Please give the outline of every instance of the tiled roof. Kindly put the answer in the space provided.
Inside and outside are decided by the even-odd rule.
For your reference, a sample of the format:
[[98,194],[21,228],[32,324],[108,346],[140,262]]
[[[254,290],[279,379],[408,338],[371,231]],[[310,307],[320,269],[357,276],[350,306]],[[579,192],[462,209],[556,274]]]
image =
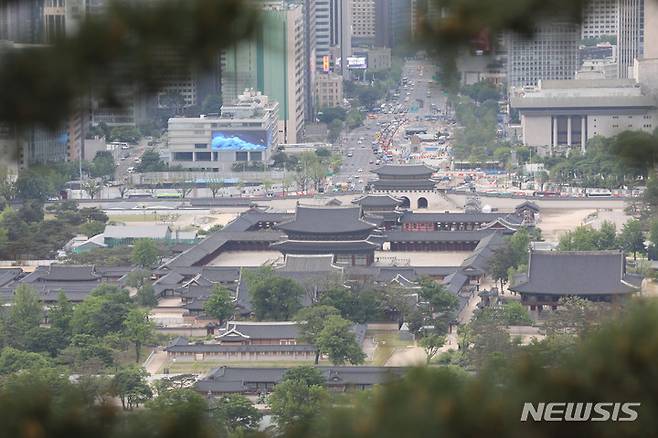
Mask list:
[[298,326],[296,322],[287,321],[283,322],[261,322],[239,321],[231,321],[227,323],[227,331],[217,338],[220,338],[232,332],[237,332],[247,338],[252,339],[296,339],[300,336]]
[[386,241],[393,242],[412,242],[416,241],[433,242],[466,242],[479,241],[492,233],[492,231],[486,230],[477,230],[473,231],[390,231],[386,233]]
[[380,176],[422,176],[426,175],[429,177],[435,170],[425,165],[384,165],[372,171]]
[[511,288],[514,292],[538,294],[577,295],[596,295],[629,294],[639,291],[638,277],[626,275],[624,254],[619,251],[590,251],[572,252],[550,251],[531,251],[528,263],[529,267],[527,279]]
[[370,184],[374,190],[403,191],[407,189],[426,190],[432,190],[436,187],[436,183],[434,181],[427,179],[418,179],[416,180],[379,180],[371,181]]
[[293,220],[279,224],[277,228],[287,232],[294,232],[320,234],[333,234],[338,233],[365,232],[374,229],[375,225],[364,221],[360,219],[360,215],[361,211],[359,207],[320,207],[298,206]]
[[389,195],[384,194],[382,195],[366,195],[352,201],[353,204],[357,204],[363,207],[389,207],[393,208],[402,204],[402,200],[396,198]]
[[[275,384],[281,381],[287,369],[283,368],[274,368],[256,367],[252,368],[220,367],[210,372],[207,377],[197,382],[195,389],[201,393],[214,392],[239,392],[246,391],[249,384]],[[400,378],[407,370],[407,368],[395,367],[351,366],[321,366],[318,367],[328,386],[347,385],[369,385],[382,384],[394,379]]]
[[466,212],[430,212],[416,212],[406,211],[400,219],[401,223],[456,222],[454,223],[465,222],[471,222],[486,223],[494,221],[499,218],[503,218],[507,221],[514,224],[520,224],[522,219],[515,215],[510,213],[494,212],[489,213],[477,212],[468,213]]
[[331,254],[335,252],[348,251],[373,250],[377,249],[380,246],[367,240],[349,241],[319,241],[285,240],[287,241],[273,243],[270,248],[285,252],[304,251],[321,252]]
[[341,272],[342,268],[333,264],[333,260],[334,256],[332,254],[310,255],[297,255],[291,254],[286,257],[285,264],[277,269],[277,271],[296,272],[320,272],[324,271],[328,272],[332,271]]

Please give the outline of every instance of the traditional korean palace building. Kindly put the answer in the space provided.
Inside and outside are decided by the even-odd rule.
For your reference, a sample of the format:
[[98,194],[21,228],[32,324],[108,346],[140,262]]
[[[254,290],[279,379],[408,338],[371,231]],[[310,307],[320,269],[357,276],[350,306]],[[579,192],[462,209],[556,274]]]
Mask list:
[[380,227],[387,230],[392,228],[397,225],[404,211],[399,208],[403,205],[403,200],[386,194],[370,194],[354,200],[352,203],[361,207],[363,218],[369,222],[377,224]]
[[436,170],[424,165],[384,165],[374,170],[373,173],[377,174],[380,179],[370,182],[369,188],[372,194],[388,194],[393,196],[402,200],[401,208],[428,208],[432,202],[437,200],[438,196],[436,189],[436,182],[431,179],[432,175]]
[[624,253],[620,251],[538,251],[532,250],[529,255],[528,272],[514,279],[514,284],[508,289],[521,295],[521,303],[527,306],[531,314],[539,318],[545,310],[557,310],[560,298],[572,296],[583,298],[592,301],[613,302],[626,299],[640,290],[642,279],[640,275],[627,273]]
[[[282,380],[287,368],[261,367],[231,367],[223,366],[213,370],[206,376],[195,384],[195,390],[204,395],[221,395],[229,393],[237,393],[251,395],[270,393],[278,383]],[[400,378],[408,369],[397,367],[354,366],[319,366],[318,369],[325,380],[328,389],[337,392],[368,389],[375,385],[383,384]]]
[[376,225],[361,219],[361,209],[357,207],[322,207],[298,206],[293,220],[276,225],[279,230],[287,234],[287,238],[280,242],[273,243],[270,248],[280,250],[284,255],[293,254],[315,255],[320,254],[333,254],[335,263],[340,265],[363,266],[371,265],[374,261],[374,251],[380,247],[379,243],[373,241],[377,238],[373,235]]

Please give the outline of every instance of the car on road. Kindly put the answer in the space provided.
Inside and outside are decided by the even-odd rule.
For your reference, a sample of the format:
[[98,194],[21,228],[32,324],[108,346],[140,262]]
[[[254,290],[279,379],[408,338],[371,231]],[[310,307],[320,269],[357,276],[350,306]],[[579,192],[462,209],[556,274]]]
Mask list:
[[128,167],[127,169],[127,173],[134,173],[135,169],[134,167]]
[[353,153],[351,152],[350,151],[347,155],[348,159],[349,158],[353,157]]
[[358,145],[359,143],[359,145],[363,143],[363,141],[362,140],[358,140],[357,143]]
[[361,169],[360,167],[358,170],[357,168],[357,173],[362,173],[363,171],[362,167]]

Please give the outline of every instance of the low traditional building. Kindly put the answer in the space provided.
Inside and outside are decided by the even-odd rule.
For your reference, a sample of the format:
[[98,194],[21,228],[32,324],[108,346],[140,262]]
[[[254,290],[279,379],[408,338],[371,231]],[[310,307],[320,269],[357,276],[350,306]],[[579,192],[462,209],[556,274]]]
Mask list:
[[624,253],[620,251],[530,251],[527,275],[515,279],[516,283],[508,288],[512,291],[520,294],[522,303],[527,306],[531,314],[540,318],[543,311],[557,309],[561,298],[573,296],[597,302],[614,302],[623,301],[633,294],[640,291],[642,279],[640,275],[627,273]]
[[451,231],[473,231],[487,229],[500,230],[508,234],[514,233],[523,223],[523,218],[514,213],[510,213],[492,212],[488,213],[482,212],[447,212],[440,213],[412,212],[408,211],[403,214],[400,219],[401,226],[403,231],[416,232]]
[[360,206],[363,214],[363,218],[369,222],[377,224],[380,228],[390,229],[397,224],[399,219],[403,212],[399,209],[403,202],[402,200],[386,194],[377,195],[371,194],[359,198],[352,201],[352,203]]
[[[205,377],[196,383],[195,390],[204,395],[222,395],[232,393],[237,393],[251,395],[270,393],[278,383],[282,380],[287,368],[240,368],[224,366],[213,370]],[[328,390],[339,392],[368,389],[375,385],[384,384],[392,380],[399,379],[406,372],[407,368],[395,367],[349,366],[318,366],[319,370],[325,380]]]

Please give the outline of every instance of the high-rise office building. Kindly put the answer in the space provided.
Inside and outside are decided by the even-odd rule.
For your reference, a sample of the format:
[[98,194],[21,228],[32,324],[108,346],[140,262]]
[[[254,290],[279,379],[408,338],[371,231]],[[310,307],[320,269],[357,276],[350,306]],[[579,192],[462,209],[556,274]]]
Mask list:
[[327,70],[327,60],[329,60],[329,67],[345,77],[348,73],[345,59],[351,56],[352,24],[352,0],[315,0],[315,32],[316,70]]
[[363,44],[368,45],[374,44],[376,33],[376,26],[377,22],[376,18],[376,4],[378,0],[353,0],[352,7],[352,44],[355,45]]
[[26,0],[16,1],[0,0],[0,40],[12,41],[18,43],[43,43],[43,18],[44,0]]
[[617,35],[618,9],[618,4],[619,0],[590,0],[584,4],[583,13],[583,18],[581,26],[581,36],[583,39],[590,38],[598,38],[604,36],[613,35]]
[[509,87],[530,86],[536,86],[539,80],[550,80],[573,79],[577,69],[578,47],[581,34],[579,25],[565,22],[546,22],[538,26],[532,38],[528,39],[515,34],[508,35],[506,43],[507,49],[507,81]]
[[306,63],[304,83],[305,95],[305,120],[314,122],[316,109],[315,95],[316,57],[316,0],[305,0],[303,5],[304,11],[305,46],[305,63]]
[[239,43],[224,52],[221,57],[222,69],[221,87],[224,102],[231,102],[246,89],[254,88],[279,103],[280,141],[287,143],[296,143],[300,137],[304,126],[305,102],[305,71],[307,67],[304,45],[304,18],[301,5],[278,3],[269,3],[263,7],[262,26],[250,40]]
[[645,7],[644,16],[644,51],[643,58],[653,59],[658,58],[658,2],[654,1],[646,1],[644,7]]
[[641,58],[643,54],[644,38],[644,0],[618,0],[618,34],[617,38],[618,48],[617,52],[618,72],[619,78],[625,78],[629,77],[629,67],[632,67],[635,59]]

